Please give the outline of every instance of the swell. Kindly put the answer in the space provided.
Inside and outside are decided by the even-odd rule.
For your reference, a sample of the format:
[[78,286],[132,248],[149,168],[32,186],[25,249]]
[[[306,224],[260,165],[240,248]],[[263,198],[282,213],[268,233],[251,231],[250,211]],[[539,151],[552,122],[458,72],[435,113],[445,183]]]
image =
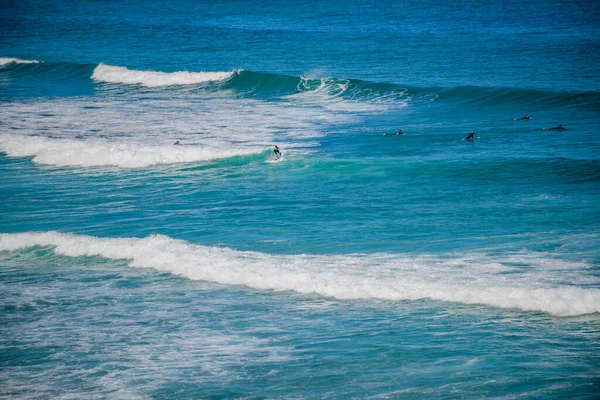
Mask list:
[[[426,255],[378,254],[358,254],[325,256],[307,255],[273,255],[255,252],[243,252],[225,248],[201,246],[159,235],[142,238],[100,238],[54,232],[29,232],[14,234],[0,234],[0,251],[13,251],[36,246],[52,246],[55,253],[72,257],[87,256],[99,256],[111,259],[128,259],[131,267],[148,268],[180,275],[192,280],[199,280],[229,285],[242,285],[261,290],[292,291],[317,294],[340,299],[380,299],[392,301],[415,301],[424,299],[544,312],[558,316],[573,316],[600,312],[600,290],[595,282],[587,288],[576,285],[581,276],[574,277],[573,282],[565,282],[565,271],[581,270],[589,267],[583,263],[569,262],[553,258],[547,254],[528,253],[493,255],[483,253],[453,254],[447,257]],[[529,269],[527,273],[506,275],[515,263],[526,264]],[[560,284],[555,281],[557,270],[561,277]]]
[[[418,87],[379,82],[331,77],[299,76],[243,70],[223,71],[183,71],[167,72],[151,70],[138,70],[120,66],[69,63],[65,62],[56,63],[21,60],[7,62],[0,65],[0,77],[9,78],[39,78],[93,81],[100,85],[107,84],[123,85],[134,91],[136,87],[172,90],[182,88],[186,90],[197,89],[217,92],[226,90],[248,96],[269,97],[305,96],[309,102],[315,96],[363,101],[405,101],[418,102],[445,101],[459,105],[472,104],[496,106],[518,104],[555,108],[574,106],[596,108],[600,106],[600,92],[590,91],[586,92],[576,91],[571,92],[542,90],[523,88],[465,86],[453,87]],[[1,60],[13,60],[7,58]]]
[[493,157],[466,160],[462,158],[456,160],[441,158],[414,157],[410,159],[406,158],[399,163],[393,159],[380,157],[381,165],[374,167],[371,159],[334,160],[326,158],[315,160],[310,164],[316,174],[321,174],[333,181],[346,179],[348,171],[352,171],[352,177],[367,177],[372,180],[380,179],[383,181],[388,180],[390,176],[402,176],[414,183],[429,184],[433,182],[454,182],[458,185],[467,183],[479,186],[484,185],[513,184],[519,186],[526,182],[553,184],[571,184],[600,182],[600,160],[596,159],[572,158],[549,156],[539,156],[534,158],[497,155]]
[[7,78],[45,78],[57,80],[58,79],[70,79],[74,80],[88,78],[96,65],[88,64],[83,64],[64,62],[57,62],[53,63],[41,62],[31,60],[27,62],[8,62],[4,64],[0,63],[0,76]]

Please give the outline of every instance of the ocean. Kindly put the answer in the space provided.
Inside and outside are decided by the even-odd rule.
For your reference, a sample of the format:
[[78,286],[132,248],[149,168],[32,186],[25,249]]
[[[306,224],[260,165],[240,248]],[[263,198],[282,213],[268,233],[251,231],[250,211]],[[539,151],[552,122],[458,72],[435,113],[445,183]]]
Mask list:
[[[600,2],[584,0],[480,1],[296,1],[4,0],[0,10],[0,398],[31,399],[377,399],[398,398],[597,399],[600,395],[600,23]],[[275,144],[281,149],[282,158],[272,156]],[[474,130],[474,141],[462,140]]]

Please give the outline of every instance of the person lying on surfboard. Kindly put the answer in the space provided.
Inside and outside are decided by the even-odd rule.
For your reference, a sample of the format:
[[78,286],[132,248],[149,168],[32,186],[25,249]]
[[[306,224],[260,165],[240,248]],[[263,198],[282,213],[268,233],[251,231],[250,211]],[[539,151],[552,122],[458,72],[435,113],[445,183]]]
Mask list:
[[277,145],[275,145],[274,148],[273,152],[275,157],[275,158],[279,158],[281,157],[281,153]]
[[566,128],[561,124],[558,125],[558,126],[551,128],[544,128],[544,130],[566,130]]
[[474,140],[474,131],[472,131],[464,138],[463,139],[463,140],[472,141]]
[[[399,131],[392,135],[402,135],[404,134],[402,130],[400,129]],[[393,134],[390,134],[384,133],[383,136],[390,136]]]
[[529,120],[532,118],[528,115],[523,116],[525,117],[518,118],[514,118],[515,122],[517,120]]
[[179,146],[181,146],[182,145],[178,139],[174,144],[174,145]]

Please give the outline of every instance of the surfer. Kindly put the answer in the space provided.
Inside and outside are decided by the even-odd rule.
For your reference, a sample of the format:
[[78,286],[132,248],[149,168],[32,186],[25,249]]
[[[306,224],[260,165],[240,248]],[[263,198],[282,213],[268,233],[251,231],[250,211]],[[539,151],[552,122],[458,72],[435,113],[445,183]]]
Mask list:
[[179,146],[181,146],[182,145],[178,139],[174,144],[174,145]]
[[383,136],[390,136],[394,135],[399,136],[397,135],[402,135],[404,134],[402,130],[401,129],[399,130],[394,134],[392,134],[384,133]]
[[558,125],[558,126],[551,128],[544,128],[544,130],[566,130],[566,128],[561,124]]
[[474,140],[474,131],[472,131],[464,138],[463,139],[463,140],[472,141]]
[[281,157],[281,153],[277,145],[275,145],[273,151],[273,155],[274,153],[275,158],[279,159]]
[[515,122],[517,120],[529,120],[532,118],[528,115],[523,116],[525,117],[518,118],[514,118]]

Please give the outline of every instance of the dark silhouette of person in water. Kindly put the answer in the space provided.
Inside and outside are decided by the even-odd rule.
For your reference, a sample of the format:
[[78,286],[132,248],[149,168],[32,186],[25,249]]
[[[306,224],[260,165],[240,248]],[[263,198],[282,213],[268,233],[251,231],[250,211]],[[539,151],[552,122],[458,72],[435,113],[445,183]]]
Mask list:
[[403,131],[400,129],[394,134],[390,134],[384,133],[383,136],[390,136],[394,135],[395,136],[404,135]]
[[524,115],[526,116],[520,118],[516,118],[513,120],[529,120],[532,118],[528,115]]
[[464,138],[462,139],[468,141],[473,141],[474,139],[474,131],[472,131]]
[[558,125],[558,126],[551,128],[547,129],[550,130],[566,130],[566,128],[561,124]]
[[174,145],[179,146],[181,146],[182,145],[178,139],[174,144]]
[[275,145],[273,151],[274,155],[276,158],[280,158],[282,155],[280,151],[280,150],[277,145]]

